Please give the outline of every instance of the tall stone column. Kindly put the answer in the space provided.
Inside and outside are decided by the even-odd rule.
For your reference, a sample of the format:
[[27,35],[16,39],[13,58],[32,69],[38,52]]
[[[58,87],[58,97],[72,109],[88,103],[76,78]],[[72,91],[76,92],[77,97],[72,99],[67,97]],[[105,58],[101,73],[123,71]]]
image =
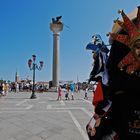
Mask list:
[[59,21],[52,21],[54,22],[50,23],[50,28],[53,33],[53,66],[52,79],[52,83],[53,87],[56,87],[56,89],[59,85],[60,67],[60,61],[59,63],[60,59],[60,33],[63,29],[63,23]]

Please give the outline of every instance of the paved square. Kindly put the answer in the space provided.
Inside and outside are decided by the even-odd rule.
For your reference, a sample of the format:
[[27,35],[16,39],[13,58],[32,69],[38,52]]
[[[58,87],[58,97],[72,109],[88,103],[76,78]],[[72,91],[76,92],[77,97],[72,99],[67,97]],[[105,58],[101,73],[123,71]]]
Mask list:
[[8,93],[8,95],[0,98],[0,138],[3,140],[55,140],[59,139],[64,140],[64,139],[69,140],[88,140],[85,128],[87,123],[92,115],[93,109],[93,107],[91,103],[92,97],[92,92],[88,93],[89,99],[87,100],[84,99],[84,93],[82,90],[81,93],[76,93],[74,94],[75,100],[65,100],[65,96],[64,95],[66,93],[63,93],[63,98],[61,101],[56,101],[57,97],[57,93],[54,92],[36,93],[37,97],[36,99],[30,99],[31,93],[27,93],[23,92],[19,93]]

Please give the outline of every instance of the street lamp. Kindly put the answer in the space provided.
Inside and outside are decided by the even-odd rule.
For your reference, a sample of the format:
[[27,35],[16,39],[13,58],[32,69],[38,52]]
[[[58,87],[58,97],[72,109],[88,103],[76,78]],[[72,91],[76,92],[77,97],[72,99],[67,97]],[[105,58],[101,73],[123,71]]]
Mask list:
[[[30,98],[33,99],[37,98],[36,97],[35,92],[35,71],[36,69],[41,70],[43,66],[43,61],[40,61],[40,66],[39,66],[35,63],[36,59],[36,55],[32,55],[32,59],[29,59],[28,61],[28,65],[31,71],[32,69],[33,71],[33,83],[32,90],[32,94]],[[32,60],[33,60],[33,61],[32,62]]]

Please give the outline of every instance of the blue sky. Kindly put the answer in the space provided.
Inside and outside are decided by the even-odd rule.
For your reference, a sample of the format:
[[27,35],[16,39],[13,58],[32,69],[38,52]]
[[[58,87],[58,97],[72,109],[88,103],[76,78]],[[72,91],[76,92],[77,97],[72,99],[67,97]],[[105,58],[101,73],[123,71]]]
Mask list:
[[92,68],[92,56],[91,51],[85,50],[85,46],[91,41],[91,36],[94,34],[100,34],[107,45],[108,39],[105,34],[111,31],[113,24],[113,20],[121,16],[116,12],[120,9],[124,9],[125,13],[128,13],[134,10],[140,4],[140,0],[0,0],[0,50],[1,48],[0,61],[1,66],[0,69],[0,79],[9,80],[14,81],[15,75],[16,70],[22,80],[28,77],[32,80],[32,71],[30,71],[28,67],[27,62],[32,56],[34,53],[37,57],[37,61],[38,65],[40,60],[44,60],[44,68],[40,71],[36,71],[36,81],[48,81],[52,80],[52,63],[53,41],[53,37],[49,27],[52,18],[61,15],[62,17],[62,21],[64,24],[64,28],[60,35],[60,80],[70,80],[77,81],[77,77],[81,82],[87,79]]

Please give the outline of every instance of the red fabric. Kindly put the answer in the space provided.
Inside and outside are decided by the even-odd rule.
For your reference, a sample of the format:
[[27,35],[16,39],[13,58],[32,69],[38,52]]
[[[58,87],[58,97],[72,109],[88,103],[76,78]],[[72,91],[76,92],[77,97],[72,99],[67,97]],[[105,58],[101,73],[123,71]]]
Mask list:
[[102,87],[101,82],[102,81],[99,81],[97,87],[95,91],[96,92],[92,94],[94,94],[93,97],[92,103],[96,108],[96,106],[98,103],[99,102],[104,100]]

